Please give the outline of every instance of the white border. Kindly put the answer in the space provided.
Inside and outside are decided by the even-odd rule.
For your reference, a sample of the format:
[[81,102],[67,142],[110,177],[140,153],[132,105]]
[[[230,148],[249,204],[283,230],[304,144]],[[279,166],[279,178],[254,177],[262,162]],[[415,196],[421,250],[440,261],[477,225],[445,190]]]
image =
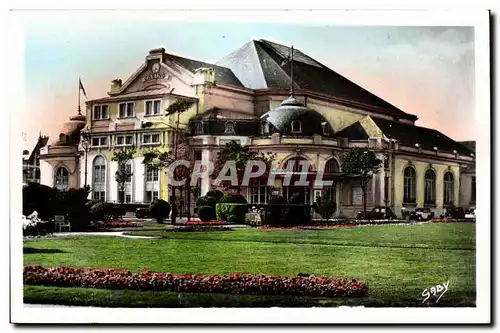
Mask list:
[[[490,200],[489,112],[490,108],[489,95],[490,90],[489,67],[489,21],[488,12],[468,9],[460,11],[334,11],[309,11],[259,12],[255,11],[223,12],[174,12],[160,11],[64,12],[66,19],[84,14],[109,19],[128,19],[203,21],[262,22],[304,24],[420,26],[430,25],[447,26],[475,25],[476,69],[476,106],[478,122],[482,129],[481,136],[477,138],[477,171],[478,177],[477,240],[477,307],[444,309],[438,308],[397,308],[391,309],[361,308],[251,309],[99,309],[91,308],[79,309],[63,308],[59,309],[31,308],[24,307],[22,301],[22,271],[22,237],[20,228],[13,228],[11,235],[12,264],[11,271],[12,321],[19,323],[86,323],[90,322],[105,323],[253,323],[481,323],[486,323],[490,321]],[[23,110],[23,36],[22,23],[35,17],[45,16],[49,18],[62,13],[48,12],[28,12],[21,16],[11,14],[10,31],[8,44],[10,50],[17,50],[9,59],[9,104],[11,115]],[[21,140],[18,123],[13,118],[11,138],[10,167],[13,173],[11,178],[12,216],[18,216],[20,210],[21,185],[19,144]]]

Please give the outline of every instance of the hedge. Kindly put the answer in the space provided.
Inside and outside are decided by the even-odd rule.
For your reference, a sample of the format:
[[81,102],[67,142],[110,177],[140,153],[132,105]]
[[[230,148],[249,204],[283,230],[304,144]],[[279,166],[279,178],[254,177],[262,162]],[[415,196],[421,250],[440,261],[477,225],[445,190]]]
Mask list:
[[218,203],[216,206],[216,211],[217,219],[233,223],[240,224],[245,224],[245,216],[247,212],[247,204],[241,203]]

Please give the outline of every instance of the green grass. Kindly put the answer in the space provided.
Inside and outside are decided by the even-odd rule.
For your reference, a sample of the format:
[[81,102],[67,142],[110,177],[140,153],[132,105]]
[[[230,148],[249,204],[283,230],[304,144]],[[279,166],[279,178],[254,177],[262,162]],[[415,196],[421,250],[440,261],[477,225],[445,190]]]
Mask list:
[[[79,267],[118,268],[137,272],[143,268],[159,271],[176,273],[227,274],[234,272],[291,276],[303,273],[321,275],[353,277],[368,282],[369,296],[363,304],[415,304],[424,288],[450,280],[449,290],[441,300],[440,304],[463,305],[475,305],[475,224],[426,224],[411,226],[382,226],[305,231],[264,231],[253,229],[236,229],[230,232],[211,232],[167,233],[163,231],[137,231],[133,234],[161,235],[166,238],[153,240],[87,236],[62,239],[45,239],[24,241],[24,247],[29,249],[24,256],[24,264],[39,264],[49,266],[65,265]],[[111,295],[116,291],[103,291],[105,295]],[[38,288],[48,287],[30,287],[31,293]]]

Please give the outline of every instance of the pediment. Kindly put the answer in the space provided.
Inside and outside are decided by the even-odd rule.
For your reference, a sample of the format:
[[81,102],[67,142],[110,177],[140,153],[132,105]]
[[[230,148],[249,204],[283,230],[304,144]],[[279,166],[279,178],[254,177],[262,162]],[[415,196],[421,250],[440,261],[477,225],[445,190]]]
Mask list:
[[187,72],[172,68],[158,59],[147,59],[145,64],[144,64],[122,85],[121,89],[109,94],[115,96],[150,90],[162,90],[180,95],[195,97],[195,88],[191,86],[192,76]]

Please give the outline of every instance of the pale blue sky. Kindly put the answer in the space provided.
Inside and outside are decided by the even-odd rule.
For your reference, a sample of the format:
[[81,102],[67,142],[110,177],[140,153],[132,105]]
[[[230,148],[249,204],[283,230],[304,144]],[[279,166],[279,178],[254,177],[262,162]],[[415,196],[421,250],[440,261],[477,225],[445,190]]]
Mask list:
[[207,62],[215,62],[252,39],[267,39],[295,47],[403,110],[419,117],[418,125],[435,128],[458,140],[474,140],[476,135],[474,104],[474,28],[460,27],[362,27],[315,26],[274,24],[197,23],[135,20],[131,21],[112,21],[83,16],[78,18],[51,20],[32,20],[26,25],[25,57],[26,107],[24,129],[27,133],[27,144],[30,149],[40,130],[55,137],[65,120],[76,112],[78,75],[82,77],[89,99],[106,96],[110,81],[115,78],[125,79],[139,67],[150,49],[162,47],[175,54]]

